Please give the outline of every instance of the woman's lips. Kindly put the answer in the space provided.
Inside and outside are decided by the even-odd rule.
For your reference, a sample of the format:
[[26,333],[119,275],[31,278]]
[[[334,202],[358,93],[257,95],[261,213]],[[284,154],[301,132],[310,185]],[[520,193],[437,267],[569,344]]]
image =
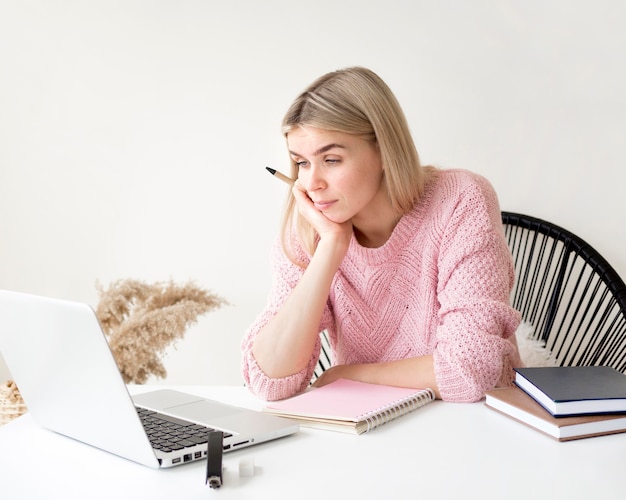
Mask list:
[[316,201],[315,200],[314,205],[319,211],[323,211],[328,209],[336,202],[334,201]]

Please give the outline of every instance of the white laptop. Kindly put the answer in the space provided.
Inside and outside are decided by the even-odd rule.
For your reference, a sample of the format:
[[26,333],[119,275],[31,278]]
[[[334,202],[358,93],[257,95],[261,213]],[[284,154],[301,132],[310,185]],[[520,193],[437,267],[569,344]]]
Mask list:
[[[43,427],[111,453],[154,468],[175,466],[207,457],[207,428],[224,431],[223,447],[226,452],[293,434],[298,430],[298,425],[290,420],[255,411],[232,406],[171,390],[158,390],[130,397],[94,311],[89,305],[8,291],[0,290],[0,350],[34,420]],[[155,428],[163,413],[167,428],[182,427],[175,431],[158,431],[160,436],[149,438],[142,422],[148,421],[147,427]]]

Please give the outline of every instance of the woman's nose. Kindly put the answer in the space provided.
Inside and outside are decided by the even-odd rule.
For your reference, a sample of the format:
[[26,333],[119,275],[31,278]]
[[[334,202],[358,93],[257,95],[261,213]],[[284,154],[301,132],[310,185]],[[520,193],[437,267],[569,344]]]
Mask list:
[[308,170],[305,181],[305,188],[309,191],[314,191],[324,187],[325,183],[321,169],[321,168],[312,164]]

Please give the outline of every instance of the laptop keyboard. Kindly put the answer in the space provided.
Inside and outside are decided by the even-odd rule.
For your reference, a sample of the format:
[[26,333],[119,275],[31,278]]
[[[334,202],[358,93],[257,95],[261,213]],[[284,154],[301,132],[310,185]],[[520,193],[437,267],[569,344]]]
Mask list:
[[[180,450],[186,448],[208,443],[208,433],[215,430],[206,426],[200,425],[143,408],[136,407],[138,414],[153,447],[165,453]],[[233,434],[224,433],[224,438],[231,436]]]

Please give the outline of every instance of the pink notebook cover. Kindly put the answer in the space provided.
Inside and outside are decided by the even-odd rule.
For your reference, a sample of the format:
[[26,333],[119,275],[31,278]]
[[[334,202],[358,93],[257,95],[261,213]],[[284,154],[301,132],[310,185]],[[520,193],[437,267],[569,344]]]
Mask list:
[[382,409],[393,406],[402,401],[421,394],[431,392],[427,390],[413,389],[371,384],[344,379],[340,379],[322,387],[310,389],[306,392],[289,399],[272,403],[266,408],[296,415],[302,415],[315,417],[359,421],[365,416],[377,413]]

